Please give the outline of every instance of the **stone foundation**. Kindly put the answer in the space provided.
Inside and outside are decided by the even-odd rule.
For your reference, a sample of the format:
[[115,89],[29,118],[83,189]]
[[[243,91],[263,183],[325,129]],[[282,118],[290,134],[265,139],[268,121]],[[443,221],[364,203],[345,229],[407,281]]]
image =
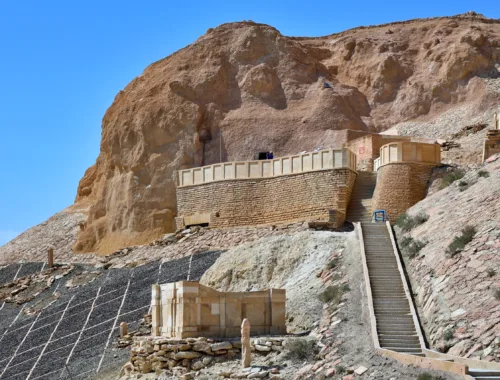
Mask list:
[[[197,371],[216,362],[221,362],[241,357],[241,343],[240,339],[227,340],[223,341],[204,338],[188,338],[184,340],[167,339],[159,337],[136,337],[131,348],[131,355],[129,371],[137,373],[144,373],[155,372],[160,373],[164,370],[169,370],[178,376],[191,371]],[[260,337],[251,339],[251,352],[266,355],[272,352],[284,350],[285,337]],[[264,378],[268,374],[262,374]]]
[[345,214],[356,175],[355,171],[347,169],[331,169],[278,176],[277,177],[219,181],[177,188],[177,207],[179,216],[176,220],[176,228],[183,228],[187,226],[186,221],[198,220],[202,224],[207,224],[211,227],[228,227],[289,222],[304,220],[320,220],[334,222],[336,227],[342,226],[345,220]]
[[408,163],[390,163],[378,168],[377,183],[372,202],[373,210],[386,210],[390,221],[394,222],[398,216],[405,212],[413,205],[425,198],[427,190],[428,183],[432,174],[433,166],[420,164]]

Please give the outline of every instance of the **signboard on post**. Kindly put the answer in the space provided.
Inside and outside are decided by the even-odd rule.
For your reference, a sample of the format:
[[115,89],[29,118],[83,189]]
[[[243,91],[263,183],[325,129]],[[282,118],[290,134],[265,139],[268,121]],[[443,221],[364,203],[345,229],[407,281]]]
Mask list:
[[373,212],[372,221],[377,222],[384,222],[388,220],[388,218],[387,214],[385,210],[376,210]]

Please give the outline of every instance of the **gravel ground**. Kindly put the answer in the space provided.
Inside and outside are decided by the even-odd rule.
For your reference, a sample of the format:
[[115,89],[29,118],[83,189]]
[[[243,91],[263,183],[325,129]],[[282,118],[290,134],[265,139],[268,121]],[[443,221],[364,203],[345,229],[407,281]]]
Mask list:
[[[120,365],[128,359],[129,353],[127,349],[116,349],[113,344],[117,336],[120,322],[127,322],[131,331],[138,327],[140,319],[149,311],[151,285],[158,282],[163,283],[189,279],[197,281],[219,256],[220,251],[210,251],[193,256],[191,264],[189,257],[164,263],[157,261],[133,268],[102,270],[97,279],[78,288],[68,289],[64,283],[85,270],[95,270],[95,268],[78,264],[71,274],[54,282],[51,287],[32,301],[22,306],[0,303],[0,380],[67,379],[71,377],[76,380],[92,377],[98,372]],[[0,269],[0,283],[10,282],[17,276],[30,274],[42,269],[43,263],[25,263],[5,266]],[[24,315],[23,310],[44,297],[48,297],[57,291],[61,298],[37,315],[30,316]]]

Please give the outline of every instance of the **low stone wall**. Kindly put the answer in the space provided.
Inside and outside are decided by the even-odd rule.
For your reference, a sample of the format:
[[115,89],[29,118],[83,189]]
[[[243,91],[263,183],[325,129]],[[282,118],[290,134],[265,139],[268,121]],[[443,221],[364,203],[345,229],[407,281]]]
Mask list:
[[345,214],[356,175],[355,171],[345,168],[340,169],[331,169],[279,176],[270,178],[262,178],[221,181],[177,188],[177,208],[179,217],[175,219],[177,228],[183,228],[187,225],[186,220],[195,220],[202,223],[207,223],[212,227],[229,227],[298,221],[303,220],[321,220],[333,222],[337,228],[342,226],[345,220]]
[[404,163],[391,163],[378,168],[377,183],[372,202],[373,210],[383,209],[387,211],[390,221],[394,222],[398,216],[407,211],[408,208],[425,198],[428,184],[432,173],[433,167],[429,165],[425,165]]
[[[240,356],[241,348],[241,340],[237,339],[222,341],[204,338],[188,338],[184,340],[178,340],[153,337],[137,337],[132,344],[130,366],[125,366],[127,373],[146,373],[168,369],[175,375],[179,376],[189,371],[197,371],[214,363],[230,360]],[[286,338],[282,337],[260,337],[251,339],[251,351],[265,355],[271,352],[283,350]],[[260,377],[266,377],[268,373],[262,373]]]

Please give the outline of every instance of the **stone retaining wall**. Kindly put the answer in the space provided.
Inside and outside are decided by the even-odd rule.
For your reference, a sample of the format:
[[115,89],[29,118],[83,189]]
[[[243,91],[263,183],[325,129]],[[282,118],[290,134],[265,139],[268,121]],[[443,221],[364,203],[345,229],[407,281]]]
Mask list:
[[[241,348],[241,340],[237,339],[222,341],[204,338],[188,338],[184,340],[180,340],[151,337],[136,337],[131,348],[131,366],[127,370],[133,373],[147,373],[167,369],[179,376],[191,370],[197,371],[214,363],[233,359],[240,356]],[[274,351],[283,351],[286,338],[282,337],[260,337],[251,339],[251,351],[265,355]],[[268,373],[263,373],[261,377],[266,377]]]
[[377,183],[372,202],[373,210],[383,209],[387,211],[390,221],[394,222],[398,216],[405,212],[413,205],[425,198],[428,184],[432,173],[433,167],[428,165],[413,164],[405,163],[390,163],[378,168]]
[[204,223],[208,223],[212,227],[228,227],[298,221],[303,220],[321,220],[333,222],[336,227],[342,226],[345,220],[345,214],[356,175],[355,171],[345,168],[293,174],[269,178],[230,180],[181,187],[177,187],[177,204],[178,216],[176,220],[177,229],[187,226],[186,220],[192,219]]

